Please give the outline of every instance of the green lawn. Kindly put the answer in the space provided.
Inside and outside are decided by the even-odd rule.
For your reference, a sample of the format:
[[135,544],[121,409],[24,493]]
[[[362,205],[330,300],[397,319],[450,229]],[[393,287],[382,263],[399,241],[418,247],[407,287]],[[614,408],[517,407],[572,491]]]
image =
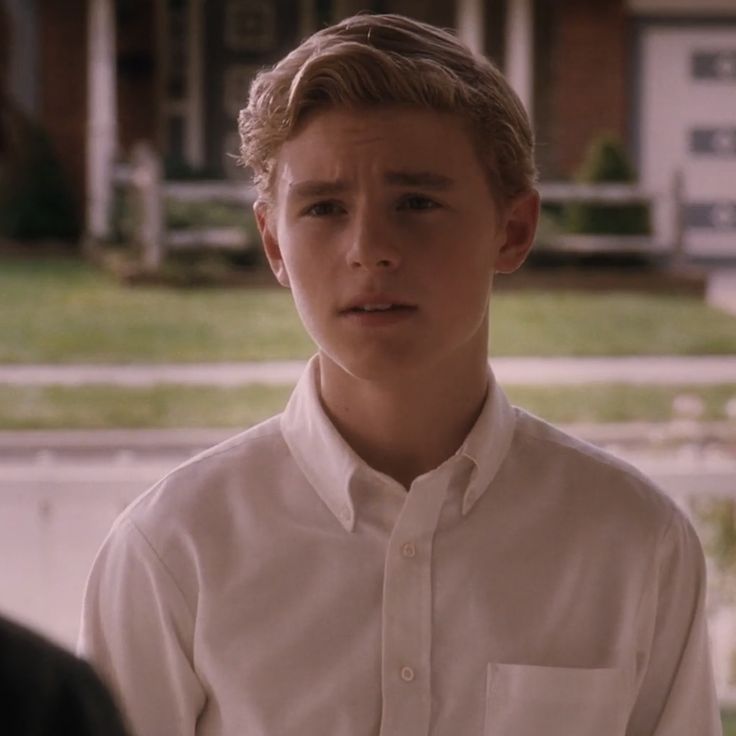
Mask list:
[[722,714],[723,736],[736,736],[736,712],[727,712],[723,711]]
[[159,287],[125,287],[93,267],[74,261],[40,261],[34,262],[7,261],[0,263],[0,363],[46,362],[51,363],[88,362],[182,362],[275,359],[308,356],[314,349],[297,319],[287,293],[274,289],[192,289],[178,290]]
[[602,422],[628,422],[635,421],[666,422],[673,418],[672,406],[674,398],[686,394],[700,399],[703,407],[702,420],[707,421],[722,421],[727,419],[726,403],[736,398],[736,383],[732,384],[700,386],[664,386],[621,384],[595,384],[571,386],[505,386],[506,392],[512,402],[553,423]]
[[248,427],[282,410],[291,391],[290,387],[280,387],[253,385],[237,388],[204,387],[181,385],[163,385],[147,388],[133,388],[98,385],[78,387],[12,387],[0,385],[0,429],[10,430],[33,429],[173,428]]
[[[111,386],[60,387],[20,387],[0,386],[0,429],[150,428],[215,427],[247,427],[282,410],[290,392],[290,387],[252,386],[229,388],[166,385],[144,388],[127,388]],[[671,418],[671,402],[677,394],[686,393],[700,397],[704,406],[704,420],[725,420],[725,403],[736,396],[736,384],[719,386],[646,387],[625,385],[611,386],[595,384],[581,387],[507,387],[507,393],[513,402],[552,422],[559,423],[590,422],[665,421]]]
[[[49,259],[27,260],[7,259],[0,261],[0,363],[141,362],[186,362],[304,358],[314,350],[311,342],[302,329],[286,290],[262,288],[194,289],[179,290],[160,287],[124,287],[107,275],[77,260]],[[711,309],[695,298],[616,293],[538,292],[507,292],[494,295],[492,307],[492,350],[495,355],[532,355],[723,354],[736,353],[736,317]]]

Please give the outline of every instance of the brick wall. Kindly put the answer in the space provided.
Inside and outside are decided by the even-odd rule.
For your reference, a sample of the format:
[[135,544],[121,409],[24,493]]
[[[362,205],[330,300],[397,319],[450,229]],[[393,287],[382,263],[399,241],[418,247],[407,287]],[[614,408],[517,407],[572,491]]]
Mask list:
[[5,89],[9,68],[9,50],[11,46],[10,24],[7,12],[0,2],[0,97]]
[[579,165],[591,140],[602,131],[611,131],[626,141],[629,111],[628,72],[628,34],[627,19],[623,0],[542,0],[537,2],[538,35],[541,39],[537,55],[538,80],[536,87],[538,105],[535,114],[543,174],[547,176],[571,176]]
[[87,102],[86,63],[87,35],[86,31],[87,7],[86,0],[66,0],[62,2],[44,2],[39,4],[40,79],[40,120],[49,135],[56,154],[63,168],[73,193],[74,199],[81,215],[84,200],[86,108]]
[[[44,2],[39,4],[40,74],[41,101],[40,121],[50,136],[55,151],[65,172],[81,216],[85,200],[87,112],[87,0],[64,0],[64,2]],[[155,141],[156,105],[155,101],[154,20],[151,2],[130,0],[118,14],[117,24],[119,140],[124,153],[134,141],[144,138]]]

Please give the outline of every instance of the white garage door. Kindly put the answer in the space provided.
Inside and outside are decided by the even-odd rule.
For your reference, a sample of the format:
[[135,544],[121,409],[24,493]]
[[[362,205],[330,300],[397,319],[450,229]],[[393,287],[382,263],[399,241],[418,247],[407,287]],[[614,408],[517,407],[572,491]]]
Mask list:
[[[654,192],[670,192],[674,173],[679,168],[684,176],[684,207],[682,220],[685,246],[688,253],[695,256],[736,256],[736,22],[727,24],[689,27],[658,25],[645,26],[641,36],[640,139],[641,178],[645,187]],[[655,211],[657,231],[665,243],[672,243],[675,235],[675,217],[672,201],[667,197]]]

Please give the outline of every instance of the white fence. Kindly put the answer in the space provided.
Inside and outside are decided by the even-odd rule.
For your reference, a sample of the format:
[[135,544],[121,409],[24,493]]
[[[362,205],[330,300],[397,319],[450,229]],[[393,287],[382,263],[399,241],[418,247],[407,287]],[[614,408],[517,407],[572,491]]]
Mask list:
[[[684,190],[683,177],[680,171],[675,171],[669,192],[654,193],[643,189],[638,184],[590,184],[563,182],[541,182],[538,187],[543,203],[565,205],[571,203],[618,205],[646,205],[653,209],[662,207],[668,199],[675,218],[672,230],[674,237],[668,242],[660,233],[654,232],[650,235],[606,235],[562,234],[554,244],[560,250],[584,253],[603,252],[607,253],[626,252],[654,253],[670,255],[674,260],[682,260],[685,252],[685,233],[683,220],[684,202]],[[652,217],[653,222],[657,222],[657,217]]]
[[155,271],[161,266],[166,252],[173,249],[214,246],[227,249],[246,249],[250,244],[242,228],[232,227],[191,228],[176,230],[167,228],[165,206],[167,199],[182,202],[221,202],[242,204],[245,209],[255,201],[255,189],[248,185],[225,180],[199,181],[164,181],[160,159],[151,146],[145,143],[139,143],[134,147],[131,164],[118,166],[115,173],[116,184],[127,188],[131,194],[132,206],[135,213],[133,239],[141,251],[142,265],[146,270]]
[[[144,268],[154,271],[159,268],[167,251],[171,249],[211,246],[233,249],[245,248],[249,245],[241,228],[194,228],[183,230],[168,230],[165,221],[165,203],[167,199],[182,202],[214,202],[237,203],[249,208],[255,200],[255,190],[250,184],[226,180],[194,181],[168,181],[164,180],[160,159],[151,146],[140,142],[134,148],[130,165],[117,166],[115,178],[117,185],[129,188],[136,216],[133,238],[140,249]],[[564,205],[575,202],[612,205],[643,204],[654,208],[662,206],[666,199],[675,215],[673,242],[667,242],[656,232],[651,235],[560,235],[552,245],[556,250],[586,253],[603,252],[607,253],[632,252],[667,255],[679,260],[685,252],[682,212],[683,187],[681,174],[675,173],[670,191],[656,194],[644,190],[634,184],[585,184],[547,181],[540,183],[539,188],[543,203]]]

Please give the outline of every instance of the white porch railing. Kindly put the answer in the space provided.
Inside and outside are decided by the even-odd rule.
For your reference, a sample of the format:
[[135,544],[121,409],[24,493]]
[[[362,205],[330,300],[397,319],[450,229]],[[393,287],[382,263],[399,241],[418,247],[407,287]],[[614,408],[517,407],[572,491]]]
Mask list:
[[[183,202],[217,202],[242,204],[245,208],[252,205],[256,197],[255,190],[250,184],[224,180],[198,181],[164,181],[160,158],[149,144],[140,143],[135,146],[130,164],[115,167],[115,184],[129,188],[136,213],[133,239],[141,249],[143,266],[146,270],[155,271],[160,267],[168,250],[204,246],[213,246],[229,249],[247,248],[250,244],[240,228],[229,227],[171,230],[165,226],[165,199]],[[657,194],[645,190],[635,184],[586,184],[548,181],[540,183],[539,188],[543,203],[564,205],[575,202],[612,205],[643,204],[652,207],[662,206],[667,199],[675,215],[674,242],[667,242],[656,232],[649,235],[610,235],[562,234],[551,244],[556,250],[586,253],[603,252],[607,253],[626,252],[655,253],[680,259],[684,253],[684,230],[682,226],[683,196],[682,176],[678,172],[673,179],[671,191]]]
[[149,271],[156,271],[161,265],[168,250],[210,246],[233,250],[244,249],[252,245],[240,227],[220,227],[169,229],[166,224],[165,205],[166,200],[175,200],[181,202],[201,202],[205,201],[243,204],[244,208],[252,205],[255,200],[255,190],[252,186],[224,180],[168,181],[164,179],[160,159],[152,147],[144,142],[134,146],[131,163],[127,165],[117,165],[115,172],[115,181],[118,186],[127,187],[131,194],[135,211],[133,239],[141,250],[143,267]]
[[682,173],[676,170],[669,192],[654,193],[642,188],[637,184],[593,184],[549,181],[540,183],[538,187],[543,203],[563,205],[573,203],[620,205],[646,205],[652,208],[662,207],[668,199],[671,204],[675,220],[673,228],[674,237],[669,241],[656,231],[649,235],[612,235],[562,234],[553,245],[561,250],[585,253],[604,252],[608,253],[627,252],[656,253],[670,255],[676,262],[683,258],[685,251],[683,218],[684,204],[684,190]]

